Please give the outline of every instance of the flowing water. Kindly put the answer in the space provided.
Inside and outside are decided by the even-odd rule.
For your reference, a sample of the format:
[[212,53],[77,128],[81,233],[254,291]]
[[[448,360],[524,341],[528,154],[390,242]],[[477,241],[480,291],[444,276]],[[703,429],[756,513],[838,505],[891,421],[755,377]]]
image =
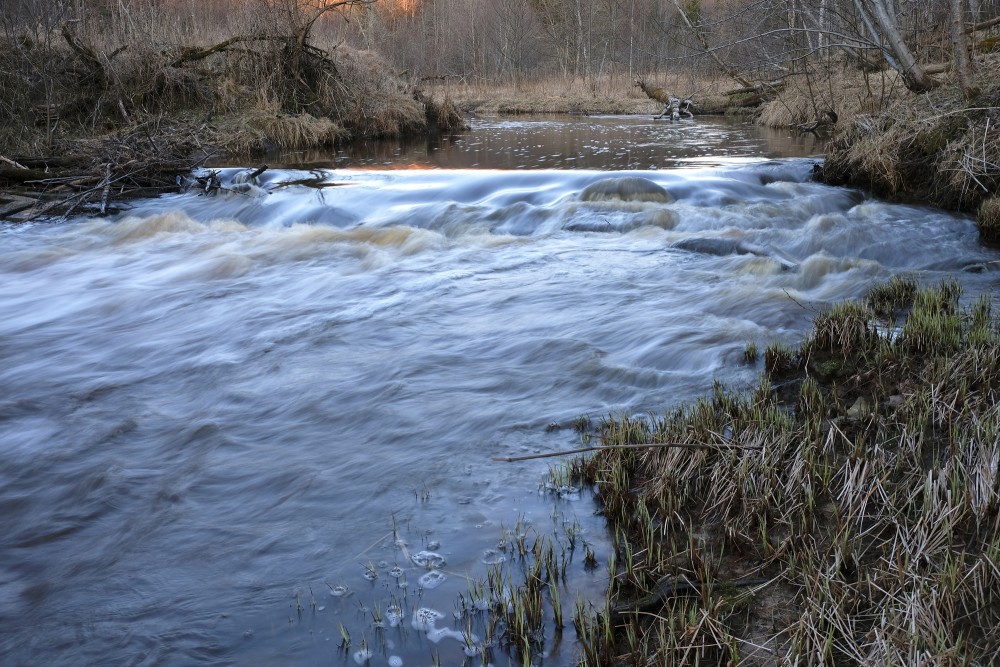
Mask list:
[[[483,575],[499,540],[517,524],[564,535],[569,525],[603,562],[608,556],[602,522],[587,494],[540,492],[548,462],[498,463],[489,459],[576,447],[576,418],[659,412],[701,394],[716,379],[738,387],[753,382],[757,369],[740,361],[747,341],[798,340],[818,309],[902,272],[930,281],[957,276],[971,295],[995,288],[997,253],[979,245],[972,220],[926,208],[885,204],[856,191],[811,183],[813,145],[711,118],[671,125],[639,118],[478,120],[469,135],[430,142],[355,147],[347,154],[285,156],[299,168],[269,169],[255,185],[239,184],[242,169],[221,169],[224,191],[212,196],[192,190],[140,203],[121,217],[5,227],[0,230],[0,659],[3,664],[354,664],[363,638],[374,664],[430,665],[434,651],[447,666],[465,662],[459,626],[443,620],[437,634],[409,621],[377,631],[370,616],[394,603],[438,610],[450,619],[455,599]],[[575,554],[570,587],[597,602],[602,594],[601,572],[585,570]],[[535,664],[573,664],[572,630],[568,630]],[[338,650],[341,624],[353,636],[350,650]],[[494,665],[512,659],[497,649]]]

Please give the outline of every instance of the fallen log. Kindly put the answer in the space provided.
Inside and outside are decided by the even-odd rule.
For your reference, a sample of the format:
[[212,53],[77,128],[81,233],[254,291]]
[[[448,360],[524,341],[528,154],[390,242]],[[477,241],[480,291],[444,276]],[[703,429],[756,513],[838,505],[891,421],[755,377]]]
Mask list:
[[978,31],[987,29],[996,25],[1000,25],[1000,16],[972,25],[968,25],[965,29],[965,34],[971,34]]
[[838,121],[838,116],[833,110],[829,110],[824,113],[824,117],[820,119],[811,122],[791,125],[791,128],[804,133],[809,133],[816,134],[820,128],[832,127]]
[[774,81],[761,82],[753,85],[730,90],[722,93],[727,96],[733,96],[743,94],[756,93],[761,94],[767,91],[779,92],[787,83],[783,80],[772,80]]
[[37,199],[17,195],[0,193],[0,219],[7,219],[38,204]]
[[649,85],[640,78],[636,78],[635,85],[637,86],[651,99],[665,105],[669,103],[671,95],[661,88],[657,88]]
[[8,165],[16,169],[26,169],[28,168],[21,164],[2,155],[0,155],[0,162]]
[[43,180],[51,176],[45,172],[34,169],[22,168],[0,168],[0,181],[5,181],[11,183],[23,183],[31,181],[38,181]]

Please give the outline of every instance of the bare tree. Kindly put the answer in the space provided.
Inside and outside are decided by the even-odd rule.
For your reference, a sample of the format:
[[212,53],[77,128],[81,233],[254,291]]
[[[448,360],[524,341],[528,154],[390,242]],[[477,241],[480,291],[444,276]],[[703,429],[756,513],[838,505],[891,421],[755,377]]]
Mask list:
[[955,68],[958,74],[961,87],[966,98],[970,99],[978,95],[979,91],[974,82],[974,76],[970,59],[968,39],[965,30],[965,18],[966,14],[963,0],[950,0],[951,15],[950,24],[950,34],[955,61]]
[[857,7],[871,35],[872,39],[883,51],[890,64],[901,73],[906,87],[913,92],[924,92],[937,86],[938,82],[927,74],[917,61],[902,35],[896,20],[897,12],[891,10],[887,3],[893,0],[854,0]]

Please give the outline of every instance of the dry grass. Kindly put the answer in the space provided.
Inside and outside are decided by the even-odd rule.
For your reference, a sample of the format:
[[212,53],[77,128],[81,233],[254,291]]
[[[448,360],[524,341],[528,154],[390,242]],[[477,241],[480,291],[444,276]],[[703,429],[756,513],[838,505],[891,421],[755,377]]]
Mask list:
[[218,131],[213,142],[228,152],[245,155],[287,149],[297,149],[332,146],[348,134],[342,127],[327,117],[317,118],[307,114],[288,115],[263,111],[256,111],[244,114],[233,114],[223,117],[217,126]]
[[892,96],[880,110],[842,118],[843,130],[829,149],[824,170],[824,178],[834,184],[851,184],[866,188],[881,196],[919,200],[947,208],[973,212],[1000,187],[1000,134],[996,131],[1000,118],[1000,55],[992,54],[980,58],[977,64],[981,94],[974,100],[964,101],[957,85],[947,83],[932,92],[919,96]]
[[[185,14],[151,6],[122,14],[59,27],[39,35],[38,30],[8,31],[0,52],[0,140],[8,154],[42,154],[73,138],[98,136],[149,123],[156,118],[203,118],[204,142],[223,136],[212,132],[216,125],[235,131],[245,119],[250,121],[225,147],[258,148],[324,146],[349,136],[392,136],[428,130],[426,107],[415,99],[412,87],[393,73],[387,62],[371,53],[353,50],[317,38],[300,47],[288,37],[296,31],[295,16],[277,8],[215,17],[214,29],[188,23]],[[216,53],[205,50],[223,44]]]
[[[589,84],[581,80],[555,78],[523,82],[517,85],[437,83],[427,89],[434,96],[449,96],[459,108],[480,113],[495,114],[549,113],[626,114],[659,114],[663,105],[647,97],[635,84],[634,77],[602,77]],[[726,101],[722,93],[733,85],[727,80],[677,75],[655,78],[649,82],[680,97],[690,97],[698,102],[700,113],[723,113]]]
[[757,118],[758,124],[775,128],[786,128],[810,123],[822,119],[827,111],[834,111],[839,117],[834,129],[841,130],[849,127],[855,118],[876,113],[888,105],[899,101],[909,94],[903,86],[901,77],[893,70],[868,74],[855,70],[838,69],[818,76],[807,77],[803,75],[789,77],[777,97],[761,106]]
[[[617,418],[604,421],[598,431],[604,443],[668,442],[752,446],[761,448],[605,450],[583,465],[598,488],[616,542],[607,607],[581,614],[584,665],[713,664],[814,664],[837,665],[988,664],[1000,649],[1000,516],[1000,339],[988,299],[959,309],[960,290],[954,282],[915,292],[911,281],[901,280],[873,292],[867,302],[841,305],[819,319],[812,337],[790,355],[793,372],[780,386],[764,375],[756,389],[739,394],[717,386],[709,397],[658,419]],[[911,309],[903,319],[897,305]]]
[[978,212],[977,221],[982,238],[988,242],[992,243],[996,243],[1000,242],[1000,197],[993,196],[983,202]]

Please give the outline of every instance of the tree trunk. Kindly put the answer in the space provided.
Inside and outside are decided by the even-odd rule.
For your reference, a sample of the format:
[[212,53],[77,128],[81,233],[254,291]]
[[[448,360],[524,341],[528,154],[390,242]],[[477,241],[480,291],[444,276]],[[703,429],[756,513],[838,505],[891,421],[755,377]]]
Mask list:
[[698,40],[705,52],[709,54],[726,74],[743,86],[748,87],[752,85],[749,80],[741,76],[737,70],[724,62],[718,55],[715,50],[711,49],[704,35],[699,28],[693,24],[677,0],[672,0],[685,23]]
[[898,69],[902,75],[906,87],[913,92],[925,92],[934,88],[939,84],[925,72],[916,60],[899,31],[895,19],[887,7],[885,0],[862,0],[862,4],[870,11],[873,16],[878,28],[879,37],[884,39],[889,49],[898,62]]
[[950,30],[954,57],[955,67],[964,96],[968,100],[978,95],[979,91],[976,86],[969,53],[968,38],[964,31],[965,21],[964,0],[950,0],[951,13]]

